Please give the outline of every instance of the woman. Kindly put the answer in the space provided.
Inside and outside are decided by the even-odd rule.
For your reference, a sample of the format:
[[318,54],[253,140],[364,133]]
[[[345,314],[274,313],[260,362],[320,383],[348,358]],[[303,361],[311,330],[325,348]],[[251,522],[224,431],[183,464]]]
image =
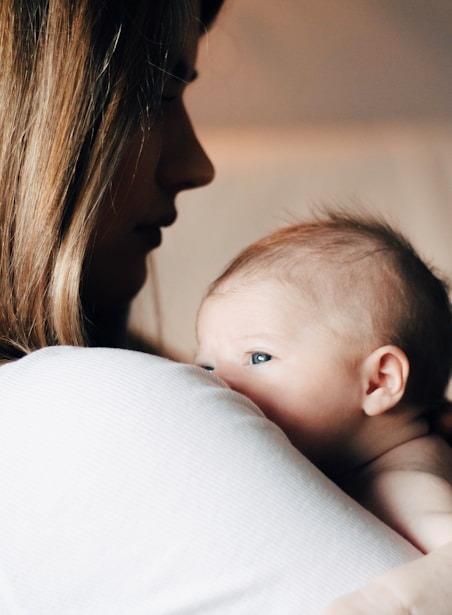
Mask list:
[[145,255],[161,241],[159,228],[175,222],[174,198],[180,190],[202,185],[212,180],[213,170],[194,134],[182,102],[183,90],[193,78],[199,29],[207,27],[221,4],[220,0],[203,5],[201,21],[195,20],[196,9],[185,2],[155,3],[89,2],[83,0],[76,3],[51,1],[46,13],[46,2],[1,3],[3,107],[2,112],[2,235],[15,238],[12,242],[2,242],[1,269],[3,315],[1,335],[3,358],[13,358],[40,347],[57,343],[83,345],[102,335],[112,335],[109,329],[145,281]]
[[384,569],[416,556],[417,552],[337,490],[292,448],[281,432],[248,401],[231,392],[202,370],[141,353],[111,348],[125,345],[125,319],[129,303],[146,278],[146,255],[160,243],[160,229],[176,219],[175,198],[179,191],[204,185],[213,179],[213,169],[195,136],[184,107],[183,92],[194,77],[198,36],[213,23],[222,0],[2,0],[0,7],[1,190],[0,319],[0,575],[0,613],[40,614],[281,613],[314,613],[338,594],[354,589]]

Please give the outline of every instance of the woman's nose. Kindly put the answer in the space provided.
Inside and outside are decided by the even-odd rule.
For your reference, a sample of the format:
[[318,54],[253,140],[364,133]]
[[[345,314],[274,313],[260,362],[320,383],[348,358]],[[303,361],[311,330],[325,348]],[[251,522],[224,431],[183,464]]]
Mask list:
[[167,189],[176,193],[180,191],[204,186],[210,183],[214,178],[215,170],[210,160],[199,141],[195,133],[189,117],[182,102],[176,116],[173,112],[165,121],[162,135],[161,152],[158,169],[159,182]]

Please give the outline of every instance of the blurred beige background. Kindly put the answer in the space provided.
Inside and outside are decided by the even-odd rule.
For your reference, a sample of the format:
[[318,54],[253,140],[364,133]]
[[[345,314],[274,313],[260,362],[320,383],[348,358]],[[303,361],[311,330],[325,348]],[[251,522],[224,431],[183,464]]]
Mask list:
[[277,226],[308,215],[317,203],[352,203],[383,214],[405,232],[428,260],[452,277],[452,45],[452,0],[305,0],[226,0],[226,7],[213,31],[204,39],[199,56],[200,80],[187,91],[187,102],[200,137],[217,168],[217,179],[208,187],[178,197],[179,221],[165,232],[164,244],[153,256],[154,281],[159,289],[157,298],[150,282],[138,297],[131,315],[134,328],[149,338],[159,334],[164,344],[181,358],[191,360],[195,347],[194,325],[197,307],[206,287],[240,248]]

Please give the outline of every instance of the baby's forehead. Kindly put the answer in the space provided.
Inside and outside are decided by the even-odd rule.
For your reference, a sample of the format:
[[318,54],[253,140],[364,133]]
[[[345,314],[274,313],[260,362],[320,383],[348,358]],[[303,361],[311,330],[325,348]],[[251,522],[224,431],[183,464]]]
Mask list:
[[212,288],[205,299],[213,298],[221,302],[221,298],[232,297],[240,298],[241,296],[258,295],[268,295],[268,293],[280,294],[283,291],[285,294],[298,291],[297,284],[285,277],[273,275],[269,273],[237,273],[237,272],[227,278],[222,280]]
[[258,324],[264,329],[266,323],[276,327],[285,327],[288,323],[292,326],[299,326],[308,322],[323,322],[327,324],[331,316],[331,310],[323,309],[318,304],[308,293],[300,292],[298,286],[284,279],[260,275],[251,278],[234,275],[223,282],[207,296],[200,309],[199,315],[210,323],[221,322],[225,319],[229,321],[236,319],[242,323],[248,321],[253,328]]
[[206,297],[216,297],[219,302],[224,298],[234,297],[238,300],[248,298],[252,295],[268,298],[273,295],[285,301],[294,300],[305,306],[313,307],[320,312],[326,312],[330,319],[333,315],[347,319],[352,314],[363,319],[363,311],[367,312],[369,316],[377,312],[381,314],[385,307],[381,300],[381,292],[385,285],[382,276],[382,267],[369,259],[362,259],[345,262],[341,258],[336,259],[328,257],[323,258],[289,259],[277,259],[273,262],[261,263],[260,268],[251,263],[227,273],[212,284]]

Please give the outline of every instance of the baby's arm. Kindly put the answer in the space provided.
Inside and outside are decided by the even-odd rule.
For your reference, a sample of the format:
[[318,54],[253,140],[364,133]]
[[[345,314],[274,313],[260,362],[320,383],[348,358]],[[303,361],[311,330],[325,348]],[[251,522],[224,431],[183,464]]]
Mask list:
[[447,543],[452,541],[452,449],[444,442],[438,438],[429,436],[418,439],[405,444],[392,451],[381,459],[373,463],[360,492],[353,494],[358,501],[425,553],[429,552]]
[[323,611],[321,615],[406,615],[410,614],[423,615],[450,615],[452,600],[452,542],[447,544],[418,559],[388,571],[358,591],[343,596],[331,603],[327,609]]
[[322,615],[405,615],[410,612],[419,615],[448,615],[452,601],[452,480],[450,474],[452,451],[447,445],[435,438],[422,438],[392,455],[376,466],[376,470],[370,475],[361,494],[356,494],[362,503],[395,529],[428,554],[410,563],[388,571],[360,590],[337,599],[328,608]]

